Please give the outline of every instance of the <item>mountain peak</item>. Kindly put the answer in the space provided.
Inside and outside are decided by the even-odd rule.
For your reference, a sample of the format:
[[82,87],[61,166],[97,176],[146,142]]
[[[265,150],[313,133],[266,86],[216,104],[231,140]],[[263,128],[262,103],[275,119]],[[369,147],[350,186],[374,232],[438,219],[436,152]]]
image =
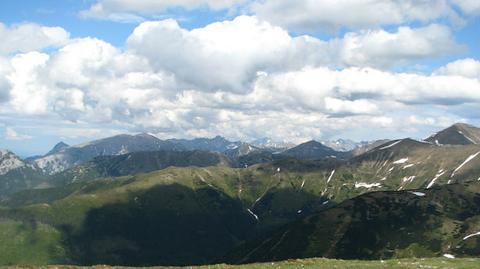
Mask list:
[[137,134],[136,133],[135,137],[146,138],[153,138],[158,139],[157,137],[152,134],[144,132],[141,133]]
[[4,156],[2,155],[6,155],[10,153],[12,152],[6,149],[0,149],[0,157]]
[[454,124],[450,127],[465,128],[477,128],[474,126],[466,123],[460,122]]
[[326,146],[319,142],[314,140],[310,140],[290,149],[289,149],[282,153],[284,155],[298,158],[303,159],[308,159],[312,160],[333,157],[339,157],[344,154],[342,154],[329,147]]
[[65,148],[69,147],[70,146],[62,141],[58,143],[45,155],[49,155],[54,154],[64,149]]
[[253,145],[260,148],[280,149],[284,150],[295,146],[295,145],[291,143],[284,140],[282,141],[275,140],[271,138],[267,137],[263,137],[263,138],[256,139],[250,142]]
[[16,155],[12,152],[8,150],[2,149],[0,149],[0,175],[3,175],[7,173],[12,170],[25,166],[25,163]]
[[429,137],[424,141],[426,141],[440,145],[445,144],[457,145],[461,145],[480,144],[480,128],[464,123],[456,123],[451,126]]

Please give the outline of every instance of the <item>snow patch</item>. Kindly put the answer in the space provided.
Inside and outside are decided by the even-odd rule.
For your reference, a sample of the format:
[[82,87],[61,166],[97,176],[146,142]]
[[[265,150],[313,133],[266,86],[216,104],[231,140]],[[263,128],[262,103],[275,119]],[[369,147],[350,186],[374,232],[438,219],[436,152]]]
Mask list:
[[398,141],[392,143],[379,149],[380,150],[386,149],[394,146],[400,143],[401,141],[402,143],[402,140],[398,140]]
[[410,193],[411,193],[417,196],[422,197],[426,195],[425,193],[421,192],[410,191]]
[[402,168],[405,169],[413,166],[416,164],[409,164],[407,165],[406,165]]
[[438,172],[429,184],[428,183],[427,189],[430,188],[431,188],[438,178],[444,174],[445,174],[445,170],[444,172],[443,169],[439,170]]
[[408,160],[408,158],[403,158],[401,159],[400,159],[396,161],[393,162],[393,164],[403,164],[407,162]]
[[480,236],[480,232],[476,232],[478,233],[475,233],[468,235],[463,238],[463,240],[467,240],[469,238],[476,236]]
[[369,189],[375,187],[377,188],[382,186],[381,185],[380,183],[370,183],[372,184],[361,182],[355,182],[355,188],[365,188]]
[[460,170],[463,166],[472,160],[480,154],[480,151],[476,153],[472,155],[471,155],[459,166],[455,169],[451,175],[451,179],[452,178],[454,177],[456,172]]
[[248,212],[258,221],[259,221],[259,217],[249,209],[247,209]]
[[327,180],[327,185],[331,180],[332,179],[334,172],[335,174],[335,170],[333,170],[330,175],[328,179]]
[[305,178],[302,182],[301,187],[300,185],[300,189],[304,189],[303,188],[305,184]]
[[401,180],[404,182],[412,182],[415,178],[417,176],[411,176],[409,177],[405,177]]
[[474,144],[477,144],[475,141],[466,135],[461,131],[458,131],[458,133],[459,133],[463,136],[468,140]]

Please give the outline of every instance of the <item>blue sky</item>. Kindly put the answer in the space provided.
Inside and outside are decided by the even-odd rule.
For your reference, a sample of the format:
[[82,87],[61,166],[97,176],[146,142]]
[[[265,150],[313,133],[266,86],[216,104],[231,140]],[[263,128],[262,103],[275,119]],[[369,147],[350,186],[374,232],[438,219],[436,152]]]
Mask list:
[[212,136],[219,134],[231,139],[251,140],[265,136],[296,142],[312,139],[350,138],[356,140],[408,137],[420,138],[457,121],[480,125],[479,115],[475,111],[480,105],[480,2],[465,0],[398,1],[394,0],[371,1],[355,0],[350,1],[236,0],[157,0],[12,1],[5,0],[0,3],[0,36],[4,41],[0,48],[0,148],[8,148],[23,156],[45,153],[59,140],[72,144],[121,133],[150,132],[162,138]]

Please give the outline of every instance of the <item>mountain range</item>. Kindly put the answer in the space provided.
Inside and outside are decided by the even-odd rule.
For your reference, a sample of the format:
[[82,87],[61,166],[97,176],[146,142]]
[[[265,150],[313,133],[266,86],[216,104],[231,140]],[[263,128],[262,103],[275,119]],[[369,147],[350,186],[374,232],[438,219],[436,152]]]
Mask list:
[[[91,166],[95,158],[105,156],[103,163],[107,160],[115,161],[110,156],[125,156],[131,153],[142,152],[156,159],[163,154],[170,156],[170,160],[165,163],[157,163],[157,165],[150,165],[150,169],[137,168],[138,171],[147,172],[165,168],[167,166],[183,166],[187,163],[191,165],[203,165],[204,161],[200,158],[186,162],[184,157],[194,151],[203,151],[205,156],[208,152],[221,154],[217,157],[223,159],[222,164],[232,167],[244,167],[291,156],[300,159],[322,159],[326,157],[345,158],[354,152],[347,152],[336,151],[316,141],[311,141],[292,147],[292,144],[284,142],[275,142],[270,139],[266,138],[255,141],[255,145],[239,141],[233,142],[219,136],[213,138],[179,139],[162,140],[150,134],[143,133],[136,135],[119,135],[71,146],[61,141],[44,155],[29,157],[23,160],[11,152],[0,156],[0,169],[7,171],[0,176],[0,181],[6,186],[0,190],[0,197],[7,194],[26,188],[42,188],[55,185],[59,178],[72,173],[64,171],[71,169],[82,171],[84,165]],[[64,182],[72,182],[82,175],[77,175]],[[12,175],[20,175],[20,180],[9,179]],[[97,175],[107,176],[110,174],[102,172]],[[8,170],[11,174],[5,175]],[[148,160],[148,156],[143,159]],[[177,152],[186,152],[182,154]]]
[[157,265],[193,265],[220,262],[239,263],[315,257],[350,259],[380,259],[414,257],[432,257],[446,255],[465,257],[480,255],[480,173],[480,129],[466,124],[456,124],[422,141],[407,138],[360,143],[353,149],[345,147],[340,151],[316,141],[309,141],[293,147],[274,147],[270,144],[231,142],[221,137],[186,140],[179,139],[161,140],[148,134],[116,136],[73,146],[60,143],[46,155],[22,160],[10,151],[2,150],[0,157],[0,220],[0,250],[8,250],[10,255],[0,255],[0,264],[73,264],[84,265],[101,264],[142,266]]

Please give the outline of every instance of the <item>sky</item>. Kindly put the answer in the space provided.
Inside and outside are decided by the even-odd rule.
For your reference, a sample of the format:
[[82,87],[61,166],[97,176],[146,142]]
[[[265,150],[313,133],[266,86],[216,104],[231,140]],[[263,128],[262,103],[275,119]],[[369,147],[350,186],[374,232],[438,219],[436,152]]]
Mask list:
[[163,139],[223,136],[232,140],[250,141],[257,138],[269,137],[275,140],[298,143],[312,139],[325,140],[344,138],[358,141],[367,140],[410,137],[420,139],[456,122],[464,122],[480,126],[480,0],[176,0],[1,0],[0,8],[0,148],[7,148],[22,156],[43,154],[60,141],[73,144],[123,133],[149,132]]

